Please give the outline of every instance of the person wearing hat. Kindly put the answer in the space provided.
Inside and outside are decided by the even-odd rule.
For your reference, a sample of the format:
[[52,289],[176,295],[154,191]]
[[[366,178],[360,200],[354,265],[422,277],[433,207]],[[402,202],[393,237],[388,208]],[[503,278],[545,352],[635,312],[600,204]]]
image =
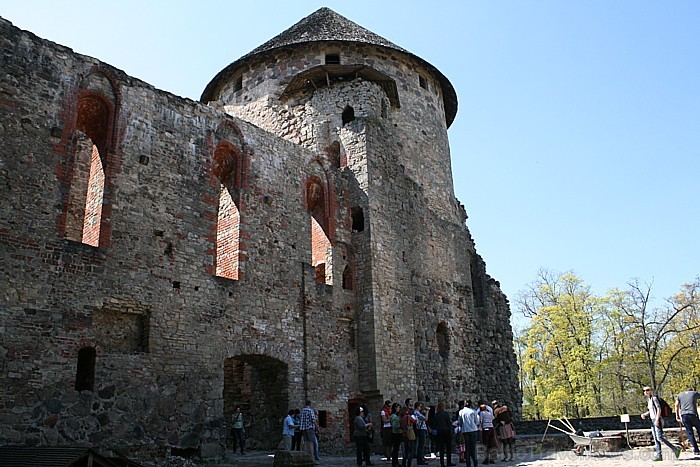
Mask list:
[[652,423],[652,433],[655,443],[656,457],[653,461],[662,461],[661,442],[662,442],[672,449],[677,459],[680,456],[681,450],[677,448],[663,436],[663,426],[661,418],[661,405],[658,398],[653,395],[652,388],[647,386],[643,388],[644,394],[647,399],[647,403],[648,411],[640,415],[643,420],[649,417]]

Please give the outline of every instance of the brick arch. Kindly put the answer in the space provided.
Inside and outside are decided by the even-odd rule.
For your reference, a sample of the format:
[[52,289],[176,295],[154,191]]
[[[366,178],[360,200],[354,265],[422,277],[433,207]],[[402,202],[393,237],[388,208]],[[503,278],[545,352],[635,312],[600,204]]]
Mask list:
[[327,204],[328,204],[327,194],[327,190],[324,184],[318,176],[311,176],[306,179],[305,201],[306,209],[314,218],[323,229],[326,235],[329,236],[329,224]]
[[329,185],[327,175],[320,160],[313,160],[308,167],[308,173],[304,185],[304,207],[310,215],[311,229],[311,241],[312,265],[316,270],[316,282],[333,285],[333,250],[332,246],[333,228],[330,193],[332,189]]
[[218,141],[228,141],[240,147],[244,147],[244,137],[242,132],[236,123],[231,120],[223,120],[218,126],[215,131],[215,136]]
[[62,160],[57,169],[62,209],[57,220],[57,230],[62,237],[96,247],[107,247],[110,241],[111,227],[110,219],[113,194],[113,178],[119,168],[116,158],[116,134],[115,129],[118,113],[119,95],[113,79],[99,70],[94,70],[80,80],[79,86],[64,104],[65,127],[57,150]]
[[241,163],[242,155],[239,147],[229,141],[220,141],[214,151],[213,175],[219,180],[219,194],[217,208],[216,239],[215,270],[216,276],[234,280],[239,280],[240,274],[242,257],[241,250],[241,219],[240,200],[242,196],[241,191]]

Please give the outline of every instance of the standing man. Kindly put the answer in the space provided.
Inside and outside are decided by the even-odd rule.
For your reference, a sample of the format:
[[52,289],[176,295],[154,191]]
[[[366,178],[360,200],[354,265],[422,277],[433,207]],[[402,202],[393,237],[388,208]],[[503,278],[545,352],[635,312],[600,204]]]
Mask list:
[[461,433],[464,439],[465,449],[465,458],[466,466],[469,467],[473,464],[476,467],[478,464],[476,448],[479,435],[479,428],[480,420],[477,411],[472,408],[473,403],[472,403],[471,399],[467,399],[464,406],[459,413],[459,425],[461,428]]
[[647,401],[648,411],[640,415],[642,419],[650,418],[652,423],[652,434],[655,442],[656,456],[655,461],[662,461],[661,442],[667,445],[674,453],[676,458],[680,457],[681,450],[676,448],[673,444],[666,439],[663,434],[663,427],[661,417],[661,406],[657,397],[653,395],[651,387],[644,387],[643,391]]
[[697,410],[697,404],[700,399],[700,393],[689,387],[687,390],[680,393],[677,398],[675,404],[675,410],[677,422],[682,423],[685,428],[688,437],[694,449],[694,455],[700,455],[700,451],[693,431],[693,426],[697,430],[700,437],[700,422]]
[[237,446],[240,446],[240,452],[242,456],[244,453],[244,444],[245,440],[244,425],[244,421],[242,412],[240,406],[236,406],[232,415],[232,425],[233,447],[233,453],[235,453],[237,449]]
[[295,412],[292,408],[288,413],[288,414],[283,423],[283,437],[285,448],[288,452],[292,450],[292,442],[294,435],[296,426],[295,425],[293,416]]
[[304,450],[314,458],[314,447],[316,434],[315,432],[317,419],[315,412],[311,407],[311,401],[307,399],[305,407],[301,410],[300,419],[301,417],[300,426],[300,430],[302,435],[302,439],[304,443]]

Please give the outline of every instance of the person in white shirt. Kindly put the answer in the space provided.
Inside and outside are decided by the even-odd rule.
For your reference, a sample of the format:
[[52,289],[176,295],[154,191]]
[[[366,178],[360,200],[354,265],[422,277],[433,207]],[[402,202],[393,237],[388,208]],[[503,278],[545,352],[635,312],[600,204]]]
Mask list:
[[640,415],[642,419],[650,418],[652,423],[652,433],[655,443],[656,456],[655,461],[662,461],[661,442],[662,442],[668,446],[674,453],[677,459],[680,456],[681,450],[677,448],[663,436],[663,426],[661,418],[661,406],[657,397],[653,395],[651,387],[643,387],[644,394],[647,399],[647,403],[648,411]]
[[459,424],[464,441],[465,447],[465,458],[466,466],[471,467],[472,463],[477,467],[478,463],[476,452],[476,448],[479,432],[479,428],[480,420],[477,411],[472,408],[472,403],[471,399],[466,399],[464,408],[461,409],[459,413]]

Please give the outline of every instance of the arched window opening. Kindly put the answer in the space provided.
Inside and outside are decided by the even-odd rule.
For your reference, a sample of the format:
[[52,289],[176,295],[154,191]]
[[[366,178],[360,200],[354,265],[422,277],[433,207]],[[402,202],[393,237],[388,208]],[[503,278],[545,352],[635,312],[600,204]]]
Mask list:
[[94,390],[95,370],[96,352],[93,347],[84,347],[79,350],[75,383],[75,390],[80,391],[87,390],[92,391]]
[[65,237],[70,240],[81,242],[95,247],[99,246],[103,218],[102,214],[104,202],[105,176],[104,164],[108,138],[109,118],[109,106],[102,100],[93,96],[87,96],[79,100],[76,130],[73,136],[74,149],[71,180],[67,204]]
[[311,219],[312,237],[312,264],[316,269],[316,282],[332,285],[332,270],[330,266],[331,250],[332,250],[330,242],[322,227],[312,215]]
[[239,267],[239,254],[240,214],[232,198],[228,189],[222,184],[219,201],[217,229],[217,237],[216,276],[237,280]]
[[306,202],[308,211],[310,212],[311,228],[312,264],[316,270],[316,281],[320,283],[324,283],[331,286],[333,282],[332,265],[332,246],[328,234],[328,219],[326,213],[326,197],[324,188],[319,179],[312,177],[307,184]]
[[240,153],[234,146],[226,142],[222,142],[217,147],[214,158],[215,165],[214,172],[220,182],[220,190],[217,217],[216,256],[216,276],[235,280],[239,280],[240,260],[240,223],[240,213],[232,194],[237,193],[234,189],[237,185],[237,167]]
[[97,247],[99,245],[99,241],[104,193],[104,187],[105,177],[101,159],[97,146],[92,145],[90,171],[87,189],[87,193],[83,226],[83,235],[82,242],[89,245]]
[[352,121],[355,119],[355,116],[353,107],[348,105],[349,106],[346,106],[342,113],[342,122],[343,126]]
[[436,332],[436,337],[438,348],[438,352],[441,357],[445,359],[449,356],[450,344],[449,331],[446,324],[442,322],[438,324]]

